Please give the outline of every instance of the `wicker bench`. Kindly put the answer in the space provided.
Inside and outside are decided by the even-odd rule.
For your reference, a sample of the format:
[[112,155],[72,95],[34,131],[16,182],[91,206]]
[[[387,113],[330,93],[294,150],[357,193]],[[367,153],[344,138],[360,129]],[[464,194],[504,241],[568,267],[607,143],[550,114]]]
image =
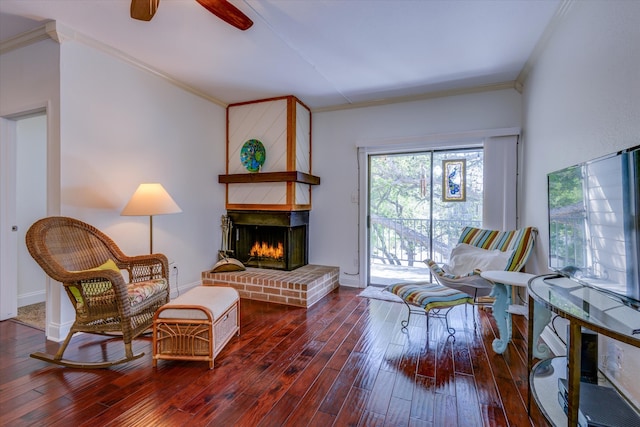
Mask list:
[[239,294],[234,288],[226,287],[198,286],[159,308],[154,315],[153,326],[153,366],[156,367],[158,359],[173,360],[207,361],[211,370],[214,366],[214,359],[234,335],[239,333]]

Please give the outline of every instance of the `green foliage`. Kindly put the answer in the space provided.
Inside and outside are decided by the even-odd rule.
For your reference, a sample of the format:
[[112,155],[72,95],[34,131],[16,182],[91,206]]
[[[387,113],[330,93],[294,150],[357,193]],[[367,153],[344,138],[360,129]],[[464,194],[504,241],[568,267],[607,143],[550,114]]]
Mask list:
[[[482,179],[482,150],[439,152],[432,153],[416,153],[370,156],[370,189],[369,198],[372,215],[387,218],[401,218],[430,219],[431,198],[433,194],[434,219],[449,219],[453,217],[463,217],[472,220],[482,220],[482,194],[483,190]],[[443,202],[442,197],[442,160],[467,158],[466,202]],[[434,166],[432,176],[432,161]]]
[[582,202],[583,189],[582,168],[576,166],[548,176],[549,192],[550,196],[549,205],[549,209],[555,209],[572,205]]
[[548,175],[550,220],[550,238],[549,247],[551,268],[565,265],[584,266],[585,261],[584,257],[586,248],[585,215],[583,196],[583,169],[579,165]]
[[[390,264],[399,264],[403,260],[410,265],[431,255],[431,241],[439,253],[448,253],[450,246],[456,242],[463,225],[479,225],[482,220],[483,182],[483,149],[466,150],[410,153],[369,156],[370,173],[369,196],[371,223],[371,242],[372,256]],[[442,161],[455,159],[466,159],[466,201],[456,202],[446,202],[442,200]]]
[[402,155],[394,155],[372,156],[370,164],[370,201],[371,211],[374,215],[386,218],[427,218],[429,210],[428,199],[422,190],[430,183],[430,155],[422,154],[404,154]]

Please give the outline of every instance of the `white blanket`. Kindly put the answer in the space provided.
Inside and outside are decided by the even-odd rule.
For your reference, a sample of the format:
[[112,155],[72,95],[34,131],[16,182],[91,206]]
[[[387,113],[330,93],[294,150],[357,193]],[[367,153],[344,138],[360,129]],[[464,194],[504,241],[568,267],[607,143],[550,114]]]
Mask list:
[[491,270],[505,270],[507,264],[514,251],[487,250],[473,246],[464,243],[460,243],[452,250],[448,264],[444,265],[443,268],[446,272],[457,276],[464,275],[476,270],[486,271]]

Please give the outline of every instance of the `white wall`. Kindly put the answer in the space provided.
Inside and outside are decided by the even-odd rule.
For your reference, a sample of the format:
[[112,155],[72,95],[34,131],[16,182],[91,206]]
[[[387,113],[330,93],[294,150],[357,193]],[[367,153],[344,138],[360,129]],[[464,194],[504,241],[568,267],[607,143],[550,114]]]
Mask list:
[[389,141],[425,137],[425,141],[432,135],[492,129],[520,127],[521,113],[521,95],[515,90],[496,91],[363,108],[314,113],[312,129],[313,173],[321,178],[321,184],[313,187],[312,202],[313,206],[310,215],[310,263],[339,266],[341,274],[340,281],[342,285],[358,286],[361,274],[357,265],[361,252],[358,245],[359,221],[359,206],[351,200],[358,200],[358,178],[357,145],[379,144],[381,140]]
[[[548,235],[546,192],[546,173],[621,149],[640,144],[640,24],[640,2],[626,1],[603,1],[581,2],[576,1],[536,62],[525,84],[524,96],[523,193],[521,215],[523,222],[539,227],[540,233],[535,258],[538,262],[535,273],[547,273]],[[640,371],[640,350],[608,341],[601,344],[600,361],[635,401],[640,401],[640,383],[635,379]],[[617,369],[615,359],[616,353],[622,354],[622,369]]]
[[[184,288],[199,284],[201,272],[214,266],[221,239],[220,218],[224,211],[224,186],[217,183],[217,175],[225,172],[225,109],[180,88],[157,76],[74,40],[64,41],[62,46],[47,40],[2,55],[0,81],[2,96],[0,111],[1,115],[14,114],[38,106],[47,106],[49,119],[47,176],[48,180],[48,215],[60,214],[75,217],[94,225],[112,237],[126,254],[148,253],[148,217],[121,217],[120,212],[140,182],[161,182],[182,208],[181,214],[154,217],[154,252],[162,252],[179,267],[178,285]],[[73,310],[55,285],[48,292],[48,321],[47,336],[52,340],[65,336],[73,318]],[[174,296],[176,290],[175,275],[172,284]]]
[[217,175],[225,170],[225,110],[218,105],[185,91],[156,76],[80,43],[67,41],[61,47],[61,190],[61,214],[87,221],[112,237],[126,254],[148,253],[149,249],[149,217],[120,217],[120,212],[141,182],[160,182],[172,196],[183,212],[178,214],[154,217],[154,252],[162,252],[179,267],[180,285],[199,283],[201,272],[214,265],[221,240],[220,217],[224,211],[224,186],[217,183]]

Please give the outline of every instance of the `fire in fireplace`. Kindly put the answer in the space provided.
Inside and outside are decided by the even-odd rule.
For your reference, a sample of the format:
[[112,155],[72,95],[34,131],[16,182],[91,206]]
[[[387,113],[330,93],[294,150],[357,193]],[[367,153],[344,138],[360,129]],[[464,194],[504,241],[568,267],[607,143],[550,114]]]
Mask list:
[[282,242],[278,242],[276,247],[272,246],[265,242],[255,242],[250,251],[250,255],[253,257],[279,260],[284,258],[284,248]]
[[309,211],[293,211],[289,212],[271,211],[228,211],[228,217],[232,220],[234,231],[234,236],[231,240],[231,249],[235,258],[242,262],[245,266],[262,268],[277,269],[290,271],[308,264],[308,235]]

